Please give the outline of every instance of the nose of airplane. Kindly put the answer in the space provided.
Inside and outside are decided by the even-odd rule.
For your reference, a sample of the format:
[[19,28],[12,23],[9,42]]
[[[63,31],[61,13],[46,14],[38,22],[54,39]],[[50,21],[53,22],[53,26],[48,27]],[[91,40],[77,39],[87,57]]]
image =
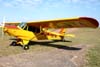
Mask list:
[[4,27],[3,31],[5,32],[3,33],[7,33],[8,30],[7,27]]
[[17,26],[5,26],[4,28],[4,32],[7,33],[9,29],[18,29]]
[[20,31],[21,32],[19,28],[17,26],[13,25],[7,25],[3,27],[3,31],[5,35],[6,34],[10,36],[16,36],[20,35],[19,32]]

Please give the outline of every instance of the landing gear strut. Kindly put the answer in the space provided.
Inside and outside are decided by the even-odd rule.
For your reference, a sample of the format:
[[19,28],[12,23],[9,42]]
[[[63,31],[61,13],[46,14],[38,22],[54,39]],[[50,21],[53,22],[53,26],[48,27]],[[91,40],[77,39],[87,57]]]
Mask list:
[[28,50],[29,48],[29,40],[24,40],[18,39],[14,41],[9,45],[12,46],[21,46],[24,50]]

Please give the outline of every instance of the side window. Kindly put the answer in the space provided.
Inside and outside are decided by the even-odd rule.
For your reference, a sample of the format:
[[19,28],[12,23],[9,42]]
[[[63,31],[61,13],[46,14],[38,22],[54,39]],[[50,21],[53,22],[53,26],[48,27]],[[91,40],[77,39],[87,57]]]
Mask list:
[[28,30],[33,32],[36,33],[40,33],[40,29],[36,27],[30,26],[29,25]]

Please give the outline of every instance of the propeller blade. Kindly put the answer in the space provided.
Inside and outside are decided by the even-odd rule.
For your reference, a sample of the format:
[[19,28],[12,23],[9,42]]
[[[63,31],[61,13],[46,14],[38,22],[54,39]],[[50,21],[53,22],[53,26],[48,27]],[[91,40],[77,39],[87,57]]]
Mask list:
[[2,27],[2,39],[4,36],[4,32],[3,29],[4,31],[5,21],[5,17],[3,18]]

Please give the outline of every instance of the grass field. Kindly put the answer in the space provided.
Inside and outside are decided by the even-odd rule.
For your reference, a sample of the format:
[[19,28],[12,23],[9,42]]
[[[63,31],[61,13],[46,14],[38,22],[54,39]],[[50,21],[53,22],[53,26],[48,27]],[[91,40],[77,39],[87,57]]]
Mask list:
[[75,39],[76,42],[81,43],[87,44],[91,46],[92,46],[88,51],[87,55],[86,55],[88,62],[86,66],[89,67],[100,67],[100,28],[96,29],[80,29],[79,31],[75,32],[78,37],[77,36],[77,40]]
[[75,33],[77,37],[73,40],[75,42],[73,43],[82,44],[86,44],[87,46],[87,44],[91,46],[92,46],[88,51],[86,56],[88,61],[87,65],[85,66],[90,67],[100,67],[100,28],[96,29],[89,29],[85,28],[87,29],[81,29],[76,32]]
[[93,31],[92,39],[90,39],[94,41],[91,41],[91,43],[94,47],[89,50],[87,56],[88,63],[87,66],[90,67],[100,67],[100,29],[95,29],[97,30]]
[[[100,52],[99,54],[100,50],[100,44],[99,46],[100,42],[100,28],[96,29],[81,28],[80,30],[79,28],[76,32],[72,32],[77,36],[74,38],[65,38],[71,41],[73,42],[66,42],[68,43],[65,42],[61,43],[63,42],[54,43],[52,44],[56,44],[60,45],[58,44],[68,46],[80,44],[84,44],[88,45],[93,46],[93,47],[89,49],[87,55],[86,55],[88,62],[89,63],[85,66],[90,67],[100,67]],[[9,40],[10,37],[6,35],[5,35],[3,39],[1,37],[0,40],[0,57],[5,56],[13,55],[22,53],[26,52],[41,51],[46,51],[55,49],[55,47],[49,47],[51,46],[47,47],[48,46],[34,45],[30,46],[30,49],[26,51],[21,48],[23,47],[17,46],[13,47],[15,46],[9,46],[9,45],[11,42],[11,40]],[[1,36],[1,30],[0,32],[0,38]]]

